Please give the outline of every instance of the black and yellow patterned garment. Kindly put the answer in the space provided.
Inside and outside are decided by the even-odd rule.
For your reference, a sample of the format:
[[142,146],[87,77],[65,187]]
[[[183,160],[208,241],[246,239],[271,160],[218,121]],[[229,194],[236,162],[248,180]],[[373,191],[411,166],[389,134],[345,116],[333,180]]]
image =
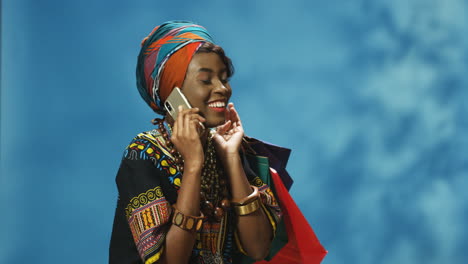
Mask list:
[[[154,130],[137,135],[126,149],[116,179],[119,195],[115,215],[110,248],[110,263],[157,263],[164,250],[166,235],[171,225],[172,204],[176,202],[178,191],[183,180],[181,173],[177,170],[172,157],[165,145],[164,139],[155,128]],[[220,222],[212,222],[204,221],[202,228],[197,233],[197,239],[189,263],[223,263],[228,264],[233,262],[233,258],[245,252],[237,237],[235,222],[235,216],[232,210],[228,210]],[[274,232],[281,215],[281,210],[271,190],[248,166],[248,162],[244,162],[244,169],[251,184],[256,186],[266,195],[262,195],[263,209],[269,218]]]

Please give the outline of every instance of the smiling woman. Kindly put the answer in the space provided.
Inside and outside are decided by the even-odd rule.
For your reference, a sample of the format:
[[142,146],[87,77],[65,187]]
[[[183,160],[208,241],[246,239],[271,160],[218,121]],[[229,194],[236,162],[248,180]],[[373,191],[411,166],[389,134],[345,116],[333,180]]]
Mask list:
[[[142,97],[154,111],[165,118],[152,120],[158,128],[137,135],[126,148],[116,180],[119,193],[110,247],[110,263],[240,263],[245,264],[273,257],[272,263],[318,263],[325,254],[309,225],[302,223],[294,224],[289,220],[281,221],[283,208],[298,219],[305,219],[298,210],[292,211],[288,209],[295,207],[281,180],[275,180],[276,171],[270,171],[265,156],[258,160],[256,155],[270,156],[284,170],[290,150],[276,147],[283,153],[277,156],[265,151],[267,145],[262,142],[246,137],[240,117],[233,104],[229,102],[232,92],[229,80],[234,71],[231,61],[225,54],[223,49],[213,43],[209,34],[203,27],[192,23],[171,21],[157,27],[143,41],[137,65],[137,86]],[[192,108],[186,109],[181,105],[173,105],[173,94],[180,96],[178,86]],[[164,109],[166,99],[172,106],[169,114]],[[300,238],[313,247],[299,247]],[[303,234],[290,235],[290,230],[299,230]],[[298,248],[307,252],[308,258],[303,258]],[[289,225],[288,236],[284,237],[285,225]],[[280,194],[281,208],[274,189]],[[174,107],[178,107],[178,115],[173,113]],[[275,254],[280,248],[283,254]],[[315,256],[312,251],[319,252]],[[269,187],[274,182],[274,188]]]
[[[221,58],[221,55],[213,52],[197,51],[190,62],[183,86],[182,91],[192,106],[200,110],[199,114],[206,119],[206,125],[209,127],[219,126],[225,122],[225,116],[226,106],[232,93],[231,87],[228,81],[230,74],[227,69],[228,68]],[[203,44],[202,47],[209,45]]]
[[[233,73],[233,66],[221,47],[213,44],[211,37],[203,27],[189,22],[171,21],[155,28],[143,42],[137,65],[137,86],[142,97],[154,111],[166,118],[152,120],[158,128],[137,135],[126,148],[116,179],[119,195],[110,247],[110,263],[227,263],[252,262],[263,259],[267,255],[281,216],[281,210],[271,189],[248,166],[242,148],[244,132],[241,120],[233,104],[229,102],[232,92],[229,79]],[[187,109],[179,107],[179,115],[172,117],[164,110],[164,102],[175,87],[179,87],[193,108]]]

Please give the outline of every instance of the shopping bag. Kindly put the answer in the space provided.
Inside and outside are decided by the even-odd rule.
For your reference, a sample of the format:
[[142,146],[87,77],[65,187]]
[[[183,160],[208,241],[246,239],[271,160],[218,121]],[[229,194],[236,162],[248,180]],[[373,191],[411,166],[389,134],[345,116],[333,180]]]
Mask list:
[[288,191],[293,182],[286,170],[287,163],[291,150],[252,138],[247,138],[248,145],[244,145],[244,152],[250,168],[271,188],[281,208],[283,215],[282,220],[278,223],[276,234],[271,245],[269,255],[262,261],[255,262],[248,257],[235,258],[236,263],[245,264],[249,263],[262,264],[319,264],[325,256],[327,252],[321,244],[308,222],[292,198]]
[[261,261],[255,263],[257,264],[282,264],[286,263],[291,264],[320,264],[327,252],[321,244],[307,220],[299,209],[286,188],[283,184],[279,175],[274,169],[270,168],[271,177],[274,185],[277,197],[283,212],[283,219],[285,226],[288,240],[287,244],[276,253],[270,261]]

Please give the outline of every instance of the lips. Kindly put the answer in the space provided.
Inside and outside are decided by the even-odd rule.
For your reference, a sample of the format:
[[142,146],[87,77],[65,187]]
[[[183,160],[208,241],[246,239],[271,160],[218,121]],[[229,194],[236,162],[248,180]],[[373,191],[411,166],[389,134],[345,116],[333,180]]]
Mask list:
[[217,112],[221,112],[225,111],[226,104],[225,100],[216,100],[208,103],[208,107],[212,110],[216,111]]

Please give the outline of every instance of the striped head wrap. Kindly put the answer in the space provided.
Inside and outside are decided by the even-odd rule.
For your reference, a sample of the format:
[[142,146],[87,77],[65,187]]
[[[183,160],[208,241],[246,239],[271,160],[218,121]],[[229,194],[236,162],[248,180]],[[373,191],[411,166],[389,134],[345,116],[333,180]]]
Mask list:
[[181,88],[183,83],[188,66],[194,54],[201,45],[205,42],[213,42],[211,37],[204,27],[187,21],[168,21],[161,25],[154,28],[152,32],[142,41],[136,71],[137,87],[141,96],[152,109],[159,114],[164,115],[165,111],[163,104],[165,100],[175,86]]

